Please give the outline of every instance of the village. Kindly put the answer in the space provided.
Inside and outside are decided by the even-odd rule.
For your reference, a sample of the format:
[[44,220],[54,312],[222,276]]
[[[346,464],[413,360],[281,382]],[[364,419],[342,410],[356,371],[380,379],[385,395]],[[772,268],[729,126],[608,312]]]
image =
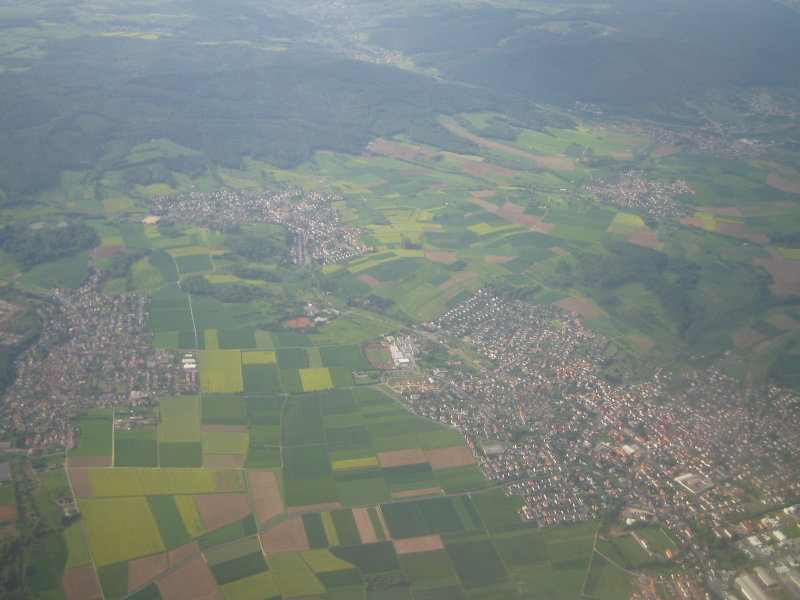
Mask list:
[[332,204],[341,198],[292,188],[276,192],[262,190],[257,193],[242,191],[221,190],[211,193],[197,191],[175,196],[158,196],[151,199],[149,209],[166,222],[203,226],[213,230],[223,230],[232,224],[273,223],[285,226],[290,235],[289,258],[292,263],[325,265],[349,259],[371,251],[372,248],[361,243],[358,238],[365,230],[355,227],[345,227],[341,225],[338,211]]
[[149,298],[148,294],[128,294],[111,297],[100,292],[99,274],[95,273],[77,290],[54,288],[48,291],[48,301],[41,306],[45,324],[39,339],[16,360],[17,378],[7,391],[4,403],[0,407],[0,432],[16,431],[18,436],[16,445],[37,453],[63,451],[74,445],[73,432],[69,426],[70,411],[78,408],[157,404],[157,396],[196,392],[198,388],[198,372],[185,369],[176,361],[174,352],[151,348],[152,334],[145,333]]
[[[772,386],[759,390],[744,389],[739,381],[715,371],[695,372],[685,386],[675,386],[669,373],[657,371],[650,380],[622,385],[608,382],[601,376],[606,340],[584,328],[579,317],[545,306],[504,299],[485,289],[425,327],[447,337],[463,339],[496,365],[477,376],[451,370],[447,380],[429,380],[430,385],[407,389],[407,405],[419,415],[455,427],[465,434],[490,482],[506,483],[526,500],[522,518],[544,526],[598,519],[612,507],[631,506],[664,525],[680,546],[682,566],[695,574],[694,587],[704,582],[719,591],[730,587],[730,574],[718,571],[709,559],[714,544],[743,539],[757,530],[771,542],[759,541],[775,551],[766,563],[789,579],[800,563],[800,546],[787,538],[780,528],[797,529],[797,518],[747,520],[754,493],[764,507],[796,506],[800,496],[797,462],[800,439],[794,416],[800,397],[793,391]],[[742,541],[742,548],[755,557],[754,547]]]

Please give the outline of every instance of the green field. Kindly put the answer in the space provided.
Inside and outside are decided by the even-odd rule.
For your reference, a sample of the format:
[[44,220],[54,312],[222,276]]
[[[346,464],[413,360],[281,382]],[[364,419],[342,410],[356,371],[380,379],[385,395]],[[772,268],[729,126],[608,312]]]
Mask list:
[[199,362],[202,393],[213,394],[223,394],[240,392],[244,391],[244,383],[242,373],[241,354],[239,350],[200,350],[199,355]]
[[334,387],[330,372],[328,368],[305,368],[299,370],[300,378],[302,383],[303,391],[310,392],[325,390]]
[[125,498],[95,499],[80,500],[79,504],[83,517],[83,521],[94,561],[96,565],[103,566],[137,557],[162,551],[166,548],[145,497],[127,497]]
[[170,468],[152,469],[131,468],[127,469],[89,469],[89,475],[95,495],[99,497],[139,496],[212,493],[226,491],[245,491],[246,487],[243,475],[240,471],[219,469],[190,469]]
[[71,425],[77,430],[77,443],[69,452],[69,456],[106,456],[111,455],[112,447],[112,411],[104,409],[91,409],[78,412],[71,421]]
[[160,442],[172,443],[193,442],[199,442],[201,417],[200,410],[200,398],[192,396],[164,398],[159,402],[159,419],[158,438]]

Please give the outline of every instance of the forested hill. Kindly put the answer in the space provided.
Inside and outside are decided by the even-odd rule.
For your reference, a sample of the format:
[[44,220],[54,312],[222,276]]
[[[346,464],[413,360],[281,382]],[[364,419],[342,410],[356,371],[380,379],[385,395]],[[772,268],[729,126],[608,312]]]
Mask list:
[[568,105],[576,101],[597,103],[617,112],[651,113],[671,103],[703,93],[710,89],[735,85],[796,85],[800,68],[800,12],[770,0],[659,0],[651,2],[621,0],[597,6],[565,2],[544,12],[535,7],[510,9],[489,7],[468,10],[438,7],[422,17],[386,19],[372,34],[373,42],[410,54],[419,64],[438,68],[447,78],[528,95],[536,101]]
[[[404,133],[421,142],[456,151],[474,150],[472,144],[438,125],[435,115],[496,108],[534,129],[546,124],[569,126],[571,120],[538,110],[526,98],[446,83],[387,64],[376,64],[337,57],[305,43],[298,36],[314,27],[299,20],[293,41],[282,37],[282,51],[267,50],[246,39],[262,26],[259,19],[250,20],[246,10],[239,17],[242,37],[232,43],[208,42],[187,25],[188,33],[178,26],[174,35],[147,39],[128,36],[86,35],[43,43],[40,59],[18,61],[21,70],[0,75],[0,126],[5,134],[0,140],[0,189],[12,200],[53,185],[62,170],[111,170],[133,145],[155,138],[166,138],[203,152],[208,163],[236,167],[244,157],[258,158],[288,169],[308,160],[316,148],[359,154],[375,137]],[[275,27],[265,26],[259,42],[266,43]],[[222,37],[234,36],[223,18]],[[279,34],[292,29],[279,19]]]

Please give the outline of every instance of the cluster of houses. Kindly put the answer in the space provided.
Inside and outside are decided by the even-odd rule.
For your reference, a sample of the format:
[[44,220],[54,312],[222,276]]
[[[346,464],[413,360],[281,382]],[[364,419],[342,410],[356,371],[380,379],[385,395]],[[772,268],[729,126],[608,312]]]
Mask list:
[[48,291],[49,302],[42,305],[44,324],[40,338],[16,360],[17,378],[9,388],[0,409],[0,432],[18,432],[18,444],[32,451],[60,451],[68,448],[75,438],[69,424],[70,411],[74,408],[153,403],[158,396],[196,392],[198,388],[197,373],[182,368],[171,351],[151,348],[151,334],[145,332],[149,298],[148,294],[128,294],[109,297],[102,293],[98,275],[94,272],[83,286],[74,290],[57,288]]
[[342,198],[293,188],[289,188],[276,192],[262,190],[257,193],[243,191],[221,190],[210,192],[195,191],[178,195],[156,196],[149,201],[149,208],[153,213],[169,222],[207,227],[213,230],[224,230],[231,226],[252,223],[273,223],[285,226],[290,235],[288,253],[290,261],[296,264],[306,264],[313,263],[325,265],[349,259],[374,250],[358,239],[366,230],[355,227],[346,227],[341,224],[339,213],[333,203]]

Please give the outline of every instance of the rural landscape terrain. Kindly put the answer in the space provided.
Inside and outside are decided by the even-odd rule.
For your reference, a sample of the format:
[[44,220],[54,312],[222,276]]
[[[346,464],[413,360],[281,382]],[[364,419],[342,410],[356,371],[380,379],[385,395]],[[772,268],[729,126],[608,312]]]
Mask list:
[[800,7],[791,0],[675,0],[592,2],[338,0],[128,0],[4,0],[0,9],[0,597],[9,599],[262,600],[643,600],[800,598],[800,35]]

